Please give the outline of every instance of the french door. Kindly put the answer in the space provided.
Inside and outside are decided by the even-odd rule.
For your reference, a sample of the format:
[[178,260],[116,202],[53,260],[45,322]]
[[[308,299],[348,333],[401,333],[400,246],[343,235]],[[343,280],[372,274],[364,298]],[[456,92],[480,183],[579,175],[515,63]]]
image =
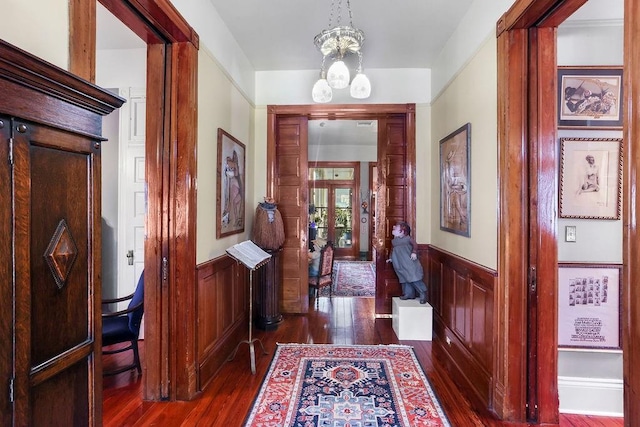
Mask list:
[[357,212],[354,212],[354,206],[359,206],[357,198],[359,186],[359,163],[332,163],[318,162],[315,167],[309,167],[309,233],[311,241],[316,238],[332,241],[335,246],[335,258],[350,259],[357,259],[359,252],[359,227]]

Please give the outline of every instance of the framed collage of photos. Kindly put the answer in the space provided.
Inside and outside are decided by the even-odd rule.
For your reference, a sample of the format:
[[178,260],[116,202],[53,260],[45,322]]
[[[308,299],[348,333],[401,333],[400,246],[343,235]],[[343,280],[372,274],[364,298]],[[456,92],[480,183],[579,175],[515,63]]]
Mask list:
[[577,264],[559,264],[558,281],[558,347],[621,349],[620,311],[620,289],[621,265],[611,265]]

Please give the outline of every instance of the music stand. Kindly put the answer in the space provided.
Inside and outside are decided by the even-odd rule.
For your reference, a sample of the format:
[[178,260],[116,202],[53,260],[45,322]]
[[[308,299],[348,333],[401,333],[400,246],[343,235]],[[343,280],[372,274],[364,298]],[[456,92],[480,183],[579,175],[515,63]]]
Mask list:
[[[236,347],[227,360],[228,361],[233,360],[241,344],[249,344],[251,369],[253,375],[256,375],[255,349],[254,342],[258,342],[264,354],[268,354],[259,338],[252,338],[253,308],[253,272],[269,262],[271,255],[266,253],[263,253],[269,256],[256,263],[255,260],[249,261],[244,257],[245,253],[227,250],[227,253],[239,263],[242,263],[249,271],[249,315],[248,340],[244,340],[238,343]],[[251,243],[249,250],[256,251],[257,245],[255,249]],[[243,242],[245,246],[251,241]],[[256,255],[254,252],[250,255]]]

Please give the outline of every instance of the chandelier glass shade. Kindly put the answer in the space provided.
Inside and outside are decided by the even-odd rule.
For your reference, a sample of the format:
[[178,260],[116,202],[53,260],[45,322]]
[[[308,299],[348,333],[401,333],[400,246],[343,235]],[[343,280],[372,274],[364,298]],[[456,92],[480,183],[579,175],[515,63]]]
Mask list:
[[[335,8],[336,0],[332,0],[329,28],[322,31],[314,37],[314,43],[323,56],[319,80],[313,85],[312,94],[314,102],[325,103],[332,100],[333,89],[343,89],[350,86],[350,93],[353,98],[361,99],[368,98],[371,92],[371,85],[369,80],[363,72],[361,47],[364,41],[364,32],[353,27],[350,0],[346,0],[350,23],[348,26],[340,26],[342,0],[337,0],[337,26],[332,28],[332,21],[336,12]],[[358,66],[355,77],[352,82],[350,72],[344,61],[345,56],[353,54],[358,55]],[[328,59],[333,62],[327,71],[325,67]]]

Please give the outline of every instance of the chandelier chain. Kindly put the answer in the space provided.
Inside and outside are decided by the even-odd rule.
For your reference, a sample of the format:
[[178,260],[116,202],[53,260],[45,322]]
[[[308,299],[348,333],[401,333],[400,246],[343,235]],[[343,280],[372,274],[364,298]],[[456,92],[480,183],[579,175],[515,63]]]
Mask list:
[[[333,19],[335,6],[335,0],[332,0],[331,2],[330,15],[329,20],[329,24],[327,28],[330,29],[332,28]],[[340,1],[342,0],[338,0]]]
[[[336,11],[336,0],[332,0],[331,3],[329,22],[328,29],[333,28],[334,15],[335,13],[336,25],[338,28],[341,24],[342,12],[342,0],[337,0],[337,14]],[[347,0],[347,10],[349,17],[349,25],[353,28],[353,23],[352,12],[350,2],[350,0]]]

